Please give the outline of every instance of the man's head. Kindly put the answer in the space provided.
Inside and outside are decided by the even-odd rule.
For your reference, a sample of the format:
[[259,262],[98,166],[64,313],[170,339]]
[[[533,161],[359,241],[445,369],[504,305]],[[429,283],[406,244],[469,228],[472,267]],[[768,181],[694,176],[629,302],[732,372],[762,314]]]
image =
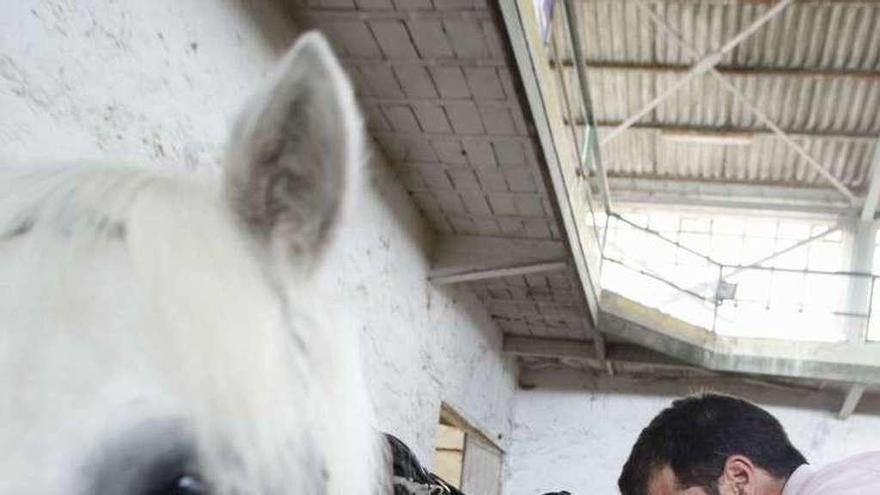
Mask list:
[[678,400],[655,417],[639,436],[623,469],[618,484],[623,495],[778,495],[791,473],[806,461],[802,454],[792,446],[781,424],[766,411],[742,399],[714,394],[706,394]]

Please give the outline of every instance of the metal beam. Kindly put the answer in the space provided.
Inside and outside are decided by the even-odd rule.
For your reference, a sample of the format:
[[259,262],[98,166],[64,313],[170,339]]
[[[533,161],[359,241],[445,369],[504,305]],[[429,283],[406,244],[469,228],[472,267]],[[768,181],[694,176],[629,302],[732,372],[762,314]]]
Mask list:
[[432,282],[438,285],[446,285],[497,278],[565,270],[569,266],[567,262],[563,261],[556,261],[554,262],[529,263],[514,265],[491,269],[475,269],[457,273],[441,274],[443,275],[433,274],[429,275],[428,279]]
[[562,242],[558,241],[527,239],[518,239],[482,236],[445,236],[438,239],[432,259],[432,267],[428,279],[436,284],[442,285],[541,272],[564,270],[569,266],[568,255]]
[[539,139],[550,179],[549,189],[558,205],[562,226],[573,261],[573,265],[594,323],[597,317],[599,292],[598,273],[592,273],[587,264],[586,250],[590,248],[586,239],[586,234],[580,231],[586,225],[585,212],[575,207],[572,201],[575,196],[569,194],[569,188],[576,186],[571,182],[578,179],[575,164],[565,163],[563,157],[567,153],[558,147],[557,136],[565,136],[566,130],[560,114],[559,97],[554,91],[555,86],[549,82],[551,75],[544,53],[532,1],[506,1],[497,3],[502,13],[507,34],[511,44]]
[[[604,213],[608,214],[612,211],[607,175],[596,141],[597,137],[593,129],[585,138],[583,145],[584,150],[592,150],[601,189]],[[564,0],[565,11],[568,21],[567,25],[572,53],[576,60],[584,60],[579,29],[582,25],[578,19],[578,11],[580,6],[575,4],[575,0]],[[592,103],[585,66],[580,63],[575,66],[580,90],[583,115],[592,121],[593,117]],[[589,158],[585,153],[579,153],[582,167],[585,160]]]
[[[856,196],[842,183],[836,178],[789,136],[761,110],[756,106],[736,87],[730,81],[717,71],[713,67],[709,67],[708,72],[744,106],[750,110],[760,121],[804,159],[833,186],[853,204],[857,202]],[[696,58],[701,56],[699,52],[691,42],[685,40],[677,30],[672,27],[653,10],[645,5],[642,0],[636,0],[636,4],[660,27],[664,30],[683,48]],[[782,0],[777,6],[785,2],[787,6],[786,0]]]
[[[880,81],[880,71],[874,70],[852,70],[815,68],[785,68],[752,66],[718,65],[714,69],[725,76],[754,77],[785,77],[819,79],[849,79],[863,81]],[[623,72],[641,74],[648,73],[658,75],[684,74],[689,70],[689,65],[629,62],[614,62],[586,59],[584,64],[589,71]],[[573,66],[573,60],[563,60],[558,64],[565,70],[571,70]],[[551,67],[557,67],[553,63]]]
[[[594,348],[590,342],[567,339],[550,339],[505,335],[503,345],[503,352],[516,356],[529,357],[562,358],[578,359],[590,361],[601,361]],[[659,353],[632,344],[608,344],[605,360],[618,364],[635,364],[663,366],[694,369],[693,367]]]
[[[718,127],[657,123],[637,123],[632,125],[631,129],[669,133],[703,135],[707,137],[725,137],[731,135],[735,135],[755,137],[772,136],[773,132],[765,128],[745,127]],[[782,129],[785,133],[794,138],[803,139],[818,139],[841,140],[864,142],[873,142],[878,139],[875,133],[813,131]],[[607,132],[620,125],[621,121],[603,120],[596,123],[599,129]],[[583,122],[575,122],[579,126],[584,126]]]
[[869,185],[864,204],[860,215],[860,219],[865,222],[874,220],[880,200],[880,141],[876,141],[875,144],[870,167],[870,174]]
[[838,415],[838,419],[846,419],[854,412],[867,386],[860,384],[853,384],[849,389],[846,395]]
[[[702,55],[693,50],[694,55],[697,60],[684,75],[660,94],[646,104],[639,110],[626,119],[617,127],[603,137],[600,144],[605,145],[630,126],[636,122],[687,83],[692,77],[712,71],[714,67],[720,63],[724,55],[734,48],[790,5],[793,0],[781,0],[757,18],[744,29],[725,42],[717,51]],[[653,11],[645,6],[645,10]]]
[[617,202],[621,204],[660,204],[678,206],[690,206],[708,208],[802,212],[836,216],[841,215],[852,215],[858,212],[833,190],[815,188],[727,182],[687,181],[651,178],[610,177],[609,183]]

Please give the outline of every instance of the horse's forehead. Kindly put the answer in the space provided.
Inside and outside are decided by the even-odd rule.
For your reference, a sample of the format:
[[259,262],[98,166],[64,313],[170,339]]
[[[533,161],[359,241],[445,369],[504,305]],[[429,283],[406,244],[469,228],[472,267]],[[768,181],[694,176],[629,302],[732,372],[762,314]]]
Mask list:
[[117,411],[125,409],[135,419],[143,412],[166,407],[171,401],[165,394],[167,379],[151,356],[157,352],[145,338],[147,325],[155,324],[146,313],[143,298],[133,283],[123,247],[117,245],[96,249],[91,256],[76,256],[71,259],[60,246],[50,246],[42,250],[22,240],[0,243],[0,279],[8,283],[0,284],[0,318],[4,322],[3,345],[0,349],[0,383],[12,407],[0,407],[0,424],[21,424],[34,431],[51,431],[53,422],[59,429],[70,423],[83,422],[83,430],[97,417],[106,424]]

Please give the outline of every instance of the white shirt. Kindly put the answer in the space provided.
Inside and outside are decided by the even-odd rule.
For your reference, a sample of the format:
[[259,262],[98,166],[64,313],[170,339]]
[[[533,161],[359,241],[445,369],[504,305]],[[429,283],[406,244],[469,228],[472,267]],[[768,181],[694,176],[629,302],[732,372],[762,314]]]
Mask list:
[[823,467],[818,468],[805,464],[799,467],[789,478],[781,495],[880,495],[880,452],[869,452],[850,457]]

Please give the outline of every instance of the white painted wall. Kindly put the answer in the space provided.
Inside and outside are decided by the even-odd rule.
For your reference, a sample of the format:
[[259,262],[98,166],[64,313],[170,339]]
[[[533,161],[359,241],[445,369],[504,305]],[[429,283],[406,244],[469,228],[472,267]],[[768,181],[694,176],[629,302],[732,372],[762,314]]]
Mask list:
[[[0,3],[0,162],[95,160],[134,162],[191,169],[217,169],[228,126],[244,99],[272,66],[274,60],[296,36],[288,18],[270,0],[17,0]],[[381,428],[398,434],[426,463],[430,462],[440,403],[444,401],[505,445],[514,388],[514,365],[500,356],[501,337],[482,307],[465,291],[433,288],[426,281],[431,238],[408,196],[378,158],[368,168],[365,182],[324,275],[335,298],[345,306],[348,320],[363,329],[366,367]]]
[[[515,399],[514,425],[505,481],[505,495],[537,495],[553,490],[569,490],[573,495],[618,494],[616,480],[633,444],[642,428],[674,399],[690,393],[710,390],[737,395],[754,401],[767,409],[781,421],[793,442],[812,464],[822,464],[868,450],[880,450],[880,421],[876,400],[864,400],[857,414],[844,421],[837,419],[835,412],[843,401],[840,394],[795,391],[712,380],[669,381],[596,378],[573,371],[551,371],[524,374],[523,380],[537,387],[530,390],[518,390]],[[863,414],[865,410],[875,411],[873,415]]]

